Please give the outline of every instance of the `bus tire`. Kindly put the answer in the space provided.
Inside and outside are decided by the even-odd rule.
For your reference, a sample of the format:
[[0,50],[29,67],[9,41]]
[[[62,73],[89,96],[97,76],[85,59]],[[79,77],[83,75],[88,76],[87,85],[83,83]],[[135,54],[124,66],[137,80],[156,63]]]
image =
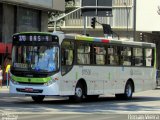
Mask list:
[[42,102],[45,97],[44,95],[34,95],[36,96],[31,96],[33,100],[33,101],[38,103]]
[[75,95],[74,96],[70,96],[69,99],[70,101],[74,101],[74,102],[78,103],[82,102],[84,94],[84,88],[82,84],[80,83],[79,82],[76,86],[75,91]]
[[133,86],[132,82],[128,81],[125,86],[125,89],[123,94],[115,94],[115,96],[117,99],[128,100],[132,98],[133,90]]
[[124,99],[132,99],[133,89],[133,85],[131,81],[128,81],[126,84],[124,94]]

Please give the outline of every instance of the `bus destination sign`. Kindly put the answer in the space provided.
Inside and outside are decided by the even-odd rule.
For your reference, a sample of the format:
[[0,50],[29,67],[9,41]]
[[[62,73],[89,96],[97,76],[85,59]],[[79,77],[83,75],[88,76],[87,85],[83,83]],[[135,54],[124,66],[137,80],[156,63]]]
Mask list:
[[52,41],[52,36],[44,35],[20,35],[17,37],[19,42],[33,41],[34,42],[43,42]]

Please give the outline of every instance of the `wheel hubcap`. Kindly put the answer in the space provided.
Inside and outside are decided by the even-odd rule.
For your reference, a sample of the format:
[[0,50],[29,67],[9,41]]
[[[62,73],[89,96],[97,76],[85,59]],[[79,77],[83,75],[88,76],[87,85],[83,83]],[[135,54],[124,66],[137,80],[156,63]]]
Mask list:
[[132,93],[132,89],[130,85],[127,85],[126,91],[126,95],[129,97],[130,97]]
[[82,96],[82,89],[80,88],[76,88],[76,94],[79,98],[80,97]]

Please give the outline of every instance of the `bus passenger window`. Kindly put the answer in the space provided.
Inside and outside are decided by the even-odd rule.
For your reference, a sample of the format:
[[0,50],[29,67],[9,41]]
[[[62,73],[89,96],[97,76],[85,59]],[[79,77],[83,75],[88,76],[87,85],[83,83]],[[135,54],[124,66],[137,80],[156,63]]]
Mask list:
[[82,45],[82,44],[78,46],[77,51],[77,63],[80,64],[90,64],[90,46],[88,45]]
[[108,47],[108,55],[109,59],[108,57],[109,62],[108,60],[109,65],[119,65],[119,61],[118,48],[117,46],[112,46]]
[[153,56],[152,51],[154,50],[150,49],[145,49],[145,60],[146,66],[152,66],[152,62],[153,58],[152,59]]
[[141,48],[133,48],[133,53],[134,65],[137,66],[143,66],[143,49]]
[[121,58],[120,62],[121,60],[120,64],[124,66],[131,66],[131,52],[132,54],[131,49],[130,47],[121,47],[120,56],[121,54]]
[[104,65],[105,63],[105,61],[106,51],[104,47],[94,47],[94,50],[95,54],[94,52],[95,56],[95,60],[97,65]]

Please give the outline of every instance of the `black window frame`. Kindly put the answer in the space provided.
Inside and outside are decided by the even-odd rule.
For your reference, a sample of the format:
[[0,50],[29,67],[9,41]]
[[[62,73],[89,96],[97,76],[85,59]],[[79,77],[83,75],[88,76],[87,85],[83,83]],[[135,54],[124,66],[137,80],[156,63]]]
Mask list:
[[[155,60],[154,55],[155,57],[154,53],[155,55],[154,49],[155,51],[155,47],[149,47],[145,46],[133,45],[124,44],[108,43],[104,43],[96,42],[84,41],[78,40],[76,41],[75,42],[75,47],[76,45],[75,49],[76,47],[75,52],[75,65],[90,66],[111,66],[115,67],[113,66],[118,67],[116,66],[123,67],[144,67],[148,68],[149,67],[153,67],[155,63],[153,62],[155,62],[154,58]],[[90,59],[91,57],[91,63],[89,64],[78,64],[77,59],[77,45],[82,43],[85,44],[90,44],[91,48]],[[108,47],[111,46],[117,46],[117,47],[119,50],[118,56],[119,58],[119,64],[115,65],[112,65],[108,63],[108,56],[110,55],[106,54],[108,53]],[[97,65],[94,57],[94,46],[101,47],[105,47],[106,53],[105,60],[105,64],[104,65],[98,64]],[[131,55],[130,57],[131,65],[122,65],[121,62],[121,55],[120,53],[121,47],[129,47],[131,50]],[[142,65],[140,66],[135,66],[135,60],[133,54],[133,49],[136,48],[141,48],[142,50]],[[145,49],[152,49],[152,65],[150,66],[146,66],[145,59]]]
[[[76,49],[75,45],[75,41],[72,39],[64,39],[61,44],[60,51],[60,63],[61,75],[64,76],[65,75],[72,70],[73,66],[75,63],[75,57],[76,59],[75,54],[76,56],[75,51],[75,47]],[[65,41],[69,42],[73,42],[73,60],[71,65],[62,65],[62,46],[63,42],[67,42]],[[62,67],[64,66],[69,67],[69,68],[64,74],[62,70],[64,69]]]
[[[75,51],[76,55],[74,56],[76,57],[75,61],[76,59],[76,64],[79,65],[87,65],[85,66],[89,65],[93,65],[94,64],[93,55],[93,43],[92,42],[80,41],[76,42],[78,41],[75,42],[76,46],[76,51],[75,49],[76,53]],[[85,44],[86,47],[87,45],[90,46],[90,53],[80,53],[83,54],[91,54],[89,55],[90,57],[90,63],[88,64],[79,64],[78,61],[78,45],[80,45],[81,44]]]

